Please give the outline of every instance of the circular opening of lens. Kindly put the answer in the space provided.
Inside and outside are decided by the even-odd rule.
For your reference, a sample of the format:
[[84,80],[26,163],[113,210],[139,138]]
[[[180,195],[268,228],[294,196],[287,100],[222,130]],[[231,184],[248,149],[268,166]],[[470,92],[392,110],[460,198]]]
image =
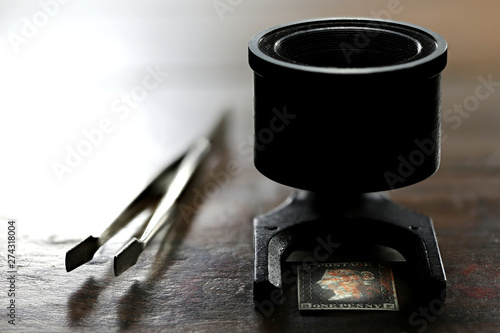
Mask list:
[[389,66],[407,62],[419,54],[421,47],[420,43],[415,39],[397,32],[379,29],[365,29],[353,27],[338,27],[336,28],[325,28],[303,31],[299,31],[284,37],[277,41],[274,46],[274,52],[285,60],[297,64],[319,67],[348,68],[359,68]]

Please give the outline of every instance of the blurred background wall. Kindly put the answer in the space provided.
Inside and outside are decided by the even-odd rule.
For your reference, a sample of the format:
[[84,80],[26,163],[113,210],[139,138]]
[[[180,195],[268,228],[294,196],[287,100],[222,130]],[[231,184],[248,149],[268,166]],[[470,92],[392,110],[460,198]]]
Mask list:
[[[0,5],[0,154],[3,159],[0,175],[0,185],[10,191],[0,195],[8,211],[26,213],[26,201],[33,211],[46,208],[48,200],[61,209],[49,208],[47,212],[63,220],[64,214],[81,206],[81,202],[89,202],[95,206],[101,201],[110,202],[109,195],[119,199],[116,207],[121,207],[165,160],[164,156],[177,153],[215,112],[225,108],[233,109],[240,118],[233,126],[235,147],[251,134],[252,104],[252,73],[247,64],[247,43],[252,35],[265,28],[290,21],[326,17],[377,17],[409,22],[429,28],[443,35],[449,43],[448,65],[443,74],[443,109],[449,108],[473,92],[480,76],[500,81],[500,2],[492,0],[471,1],[461,0],[433,1],[429,0],[311,1],[213,0],[127,1],[62,0],[13,1],[1,0]],[[99,128],[103,119],[111,119],[113,127],[98,144],[91,147],[92,151],[67,172],[58,175],[54,163],[63,163],[94,128]],[[149,91],[139,105],[129,106],[127,114],[116,112],[137,85],[154,71],[161,82]],[[448,158],[463,145],[472,144],[467,131],[478,126],[499,126],[497,113],[488,123],[476,123],[472,116],[457,130],[449,131],[450,136],[457,136],[456,148],[450,147]],[[124,187],[124,179],[131,186],[129,192],[116,193],[105,190]],[[480,148],[485,158],[495,156],[495,147]],[[102,219],[109,220],[114,211]],[[243,158],[251,168],[248,157]],[[446,97],[462,96],[454,100]],[[451,124],[444,124],[445,131]]]

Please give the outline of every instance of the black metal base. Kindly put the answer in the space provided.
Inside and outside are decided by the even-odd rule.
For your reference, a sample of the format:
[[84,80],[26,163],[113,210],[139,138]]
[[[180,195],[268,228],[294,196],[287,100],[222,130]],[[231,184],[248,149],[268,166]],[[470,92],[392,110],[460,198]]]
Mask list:
[[292,251],[305,242],[311,242],[321,237],[322,246],[334,249],[337,243],[344,244],[350,243],[383,245],[397,250],[405,259],[414,279],[415,294],[418,295],[418,304],[427,304],[436,299],[444,301],[446,297],[446,278],[433,226],[431,219],[392,202],[382,193],[335,196],[304,191],[296,191],[287,201],[272,211],[254,218],[255,273],[254,280],[254,298],[257,303],[282,296],[282,275],[281,268],[282,262]]

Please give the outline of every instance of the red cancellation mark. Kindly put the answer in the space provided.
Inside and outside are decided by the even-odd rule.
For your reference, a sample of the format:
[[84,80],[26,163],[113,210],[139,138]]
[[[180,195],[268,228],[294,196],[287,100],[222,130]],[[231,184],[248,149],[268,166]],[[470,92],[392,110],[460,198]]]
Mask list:
[[399,309],[392,270],[388,263],[344,262],[340,263],[323,263],[312,265],[302,265],[298,267],[298,297],[300,310],[384,310],[395,311]]

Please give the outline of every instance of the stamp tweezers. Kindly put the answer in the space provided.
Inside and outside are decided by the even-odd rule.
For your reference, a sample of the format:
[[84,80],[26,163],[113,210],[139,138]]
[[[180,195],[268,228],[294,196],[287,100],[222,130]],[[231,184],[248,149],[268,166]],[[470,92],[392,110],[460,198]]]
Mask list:
[[150,206],[154,202],[158,203],[145,228],[140,238],[133,237],[114,257],[114,275],[118,276],[136,263],[140,254],[162,227],[170,227],[176,219],[177,202],[186,187],[212,146],[208,138],[200,137],[188,148],[185,154],[162,171],[125,209],[104,231],[99,237],[90,236],[72,248],[66,253],[65,264],[68,272],[90,261],[99,248],[125,226],[140,213]]

